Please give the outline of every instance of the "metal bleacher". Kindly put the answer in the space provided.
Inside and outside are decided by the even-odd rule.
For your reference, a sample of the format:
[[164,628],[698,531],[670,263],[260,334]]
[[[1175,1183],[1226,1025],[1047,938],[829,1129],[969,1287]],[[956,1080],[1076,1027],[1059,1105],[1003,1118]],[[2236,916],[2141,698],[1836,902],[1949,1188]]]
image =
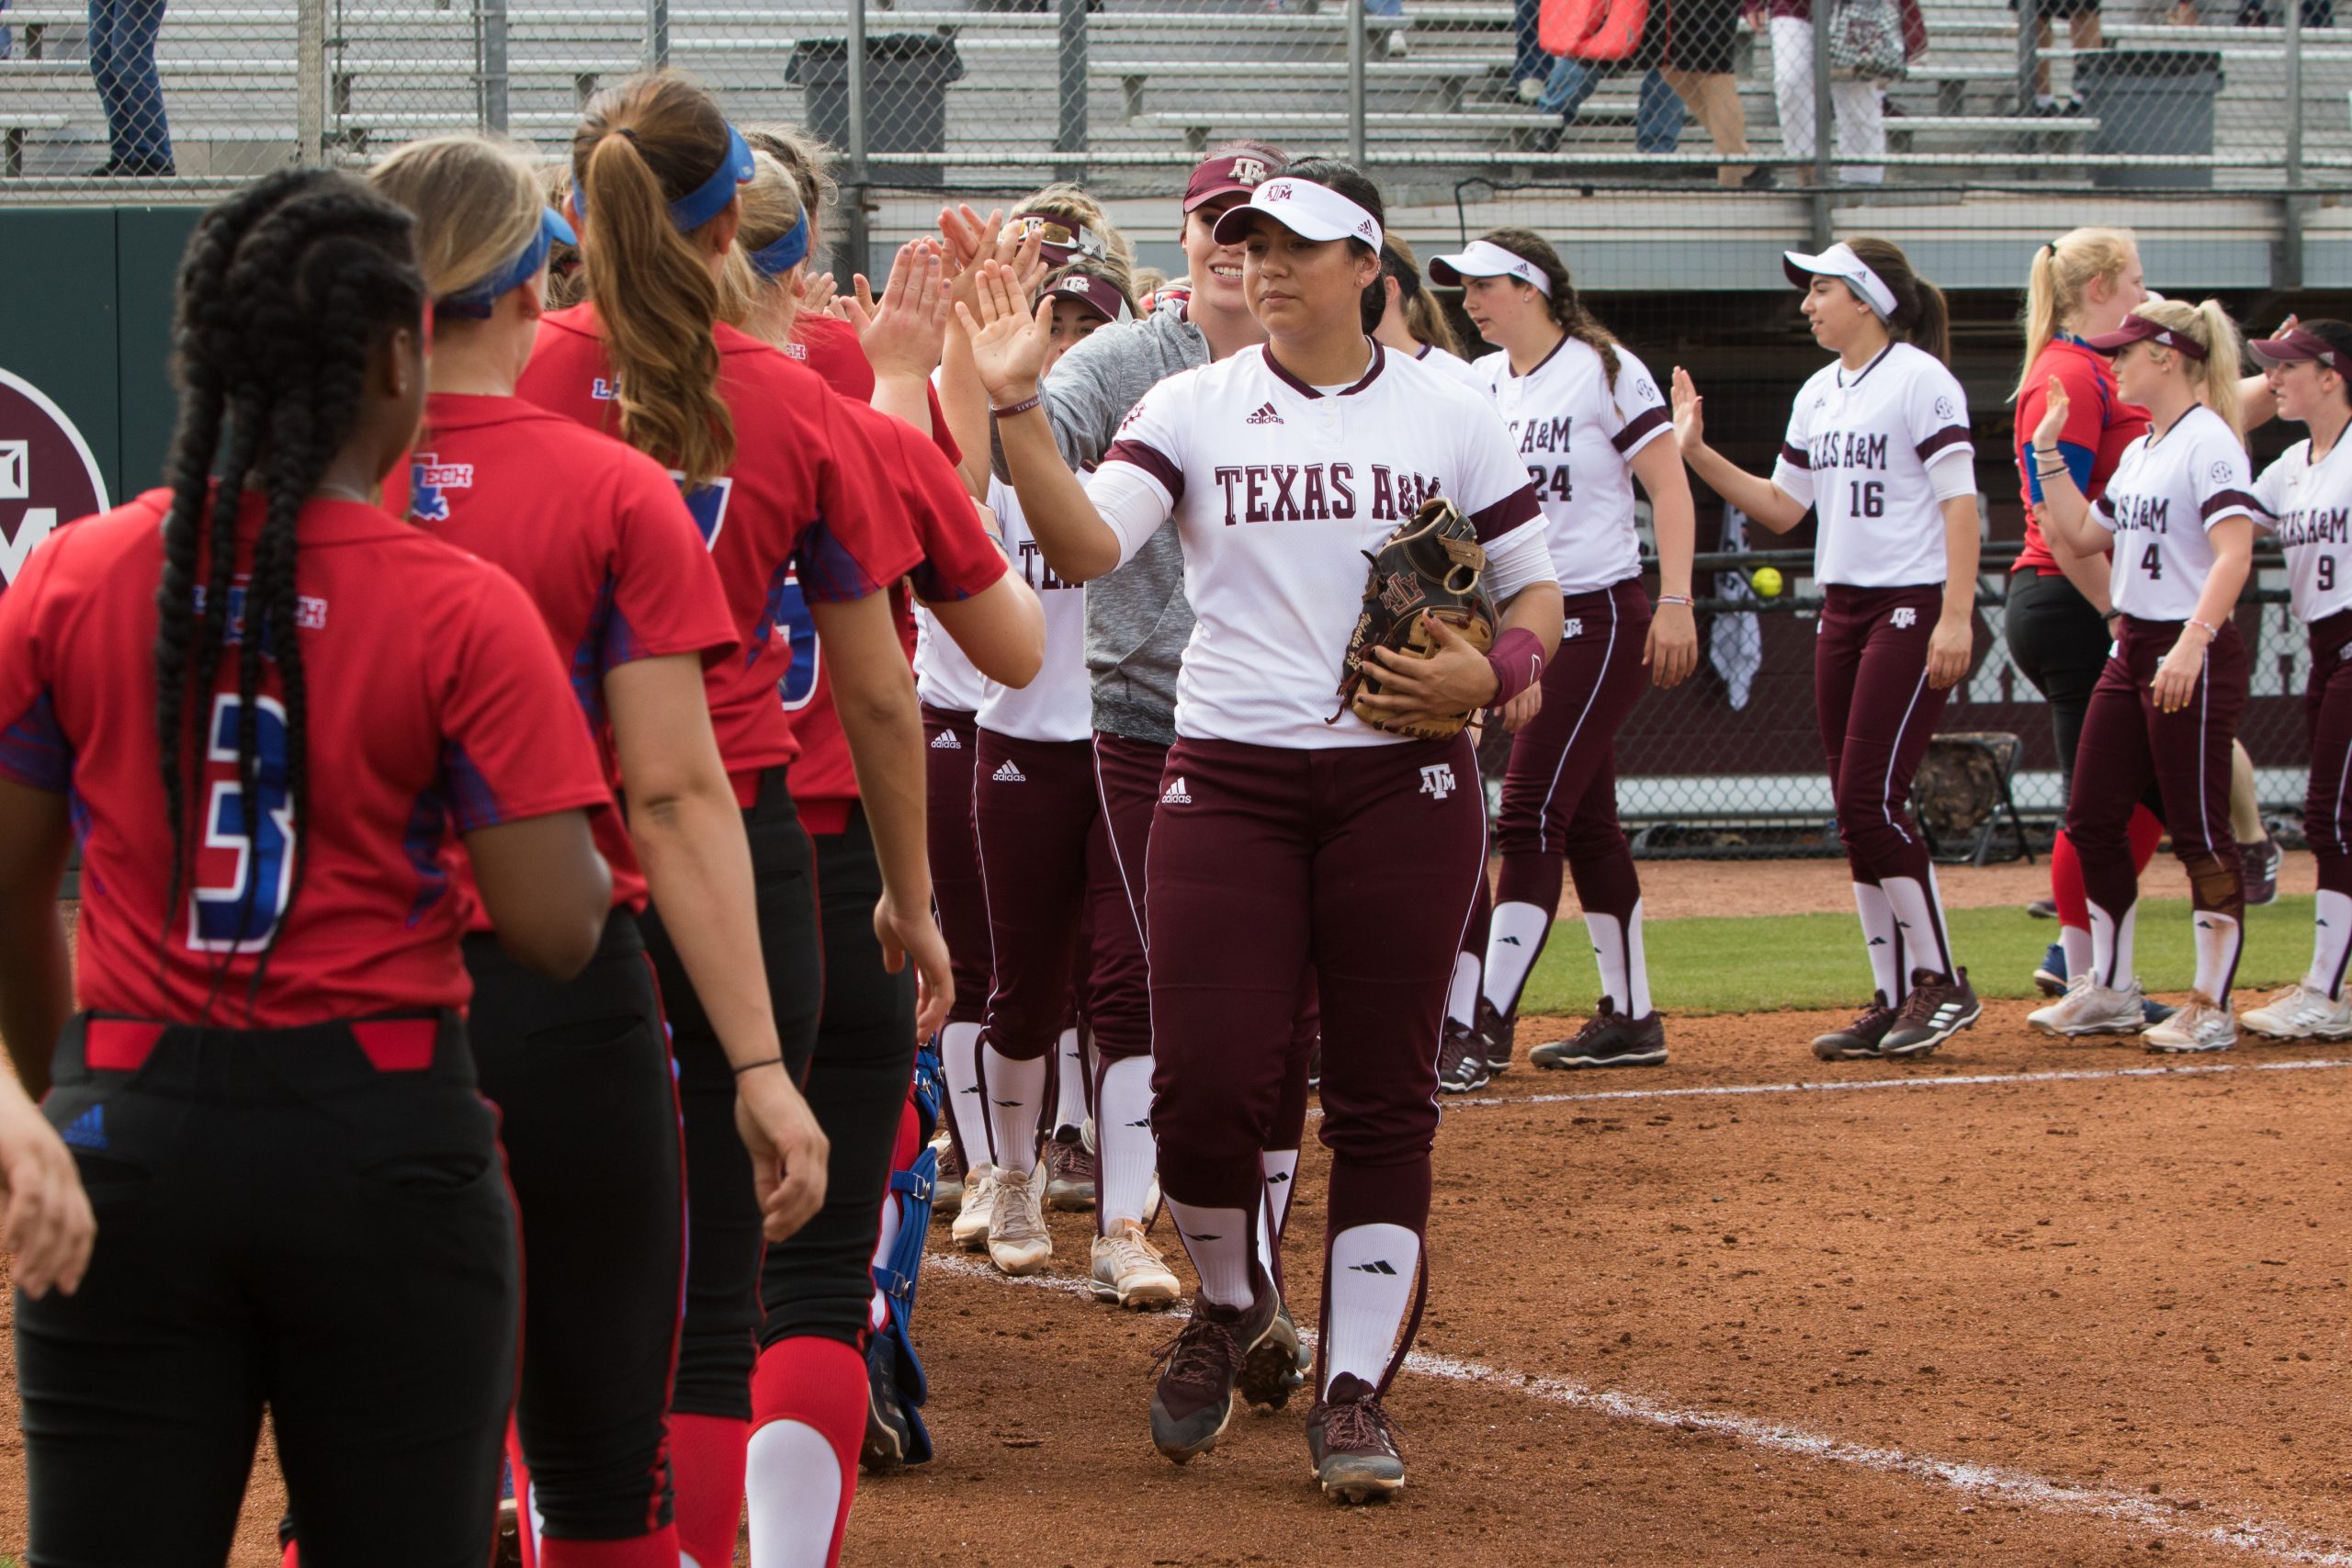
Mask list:
[[[950,185],[1081,164],[1093,181],[1159,178],[1211,139],[1254,133],[1342,152],[1351,125],[1347,11],[1328,1],[1102,0],[1087,17],[1085,152],[1056,148],[1062,112],[1057,15],[1051,9],[869,8],[868,33],[952,32],[965,73],[948,91],[945,152],[876,157],[876,183],[889,185],[893,170],[943,169]],[[1705,134],[1690,123],[1676,159],[1642,159],[1633,149],[1635,73],[1612,75],[1566,128],[1510,93],[1511,8],[1504,0],[1407,0],[1403,16],[1365,17],[1364,145],[1370,163],[1449,177],[1590,173],[1618,180],[1711,184],[1713,159]],[[1896,182],[2082,180],[2092,120],[2027,118],[2020,110],[2015,20],[2001,0],[1928,0],[1928,50],[1891,94],[1890,142]],[[181,176],[198,181],[240,177],[296,157],[297,7],[284,0],[173,0],[158,51]],[[325,153],[357,160],[418,134],[482,122],[474,0],[319,0],[326,8]],[[53,189],[105,155],[104,128],[88,74],[83,6],[31,0],[0,13],[15,46],[0,66],[0,178]],[[554,152],[587,94],[648,62],[649,0],[507,0],[506,127]],[[803,118],[803,90],[785,78],[796,42],[844,36],[844,0],[667,0],[667,59],[717,87],[738,119]],[[2286,145],[2285,49],[2280,28],[2161,27],[2110,10],[2110,43],[2218,49],[2225,65],[2213,181],[2218,187],[2276,187]],[[2352,164],[2352,35],[2311,28],[2302,38],[2303,154],[2314,180],[2338,182]],[[1781,158],[1769,39],[1741,27],[1740,85],[1754,155]],[[2068,74],[2062,28],[2057,53],[2061,96]]]

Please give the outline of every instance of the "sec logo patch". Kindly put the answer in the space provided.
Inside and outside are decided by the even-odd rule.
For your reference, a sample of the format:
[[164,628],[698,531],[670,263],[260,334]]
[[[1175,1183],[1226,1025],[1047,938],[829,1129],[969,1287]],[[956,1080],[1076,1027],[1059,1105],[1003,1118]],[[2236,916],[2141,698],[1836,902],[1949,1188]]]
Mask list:
[[61,525],[107,509],[105,483],[93,454],[69,418],[35,386],[0,368],[0,591],[15,581],[36,547]]

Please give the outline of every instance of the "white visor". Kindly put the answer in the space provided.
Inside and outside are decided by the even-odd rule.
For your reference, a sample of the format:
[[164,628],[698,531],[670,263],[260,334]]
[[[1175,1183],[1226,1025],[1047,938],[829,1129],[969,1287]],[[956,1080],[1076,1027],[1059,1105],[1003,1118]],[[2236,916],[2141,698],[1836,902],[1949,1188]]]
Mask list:
[[1383,243],[1382,226],[1364,208],[1328,186],[1303,180],[1276,176],[1257,186],[1247,203],[1234,205],[1219,217],[1212,232],[1218,244],[1237,244],[1249,234],[1252,213],[1264,213],[1309,241],[1361,240],[1377,253]]
[[1547,276],[1532,263],[1498,245],[1482,239],[1470,243],[1461,254],[1433,257],[1428,267],[1429,277],[1440,287],[1460,288],[1464,278],[1510,276],[1532,286],[1548,299],[1552,292]]
[[1807,275],[1831,276],[1847,282],[1882,321],[1891,319],[1897,307],[1894,295],[1878,275],[1842,241],[1815,256],[1794,251],[1784,252],[1784,270],[1791,281],[1801,288],[1807,287]]

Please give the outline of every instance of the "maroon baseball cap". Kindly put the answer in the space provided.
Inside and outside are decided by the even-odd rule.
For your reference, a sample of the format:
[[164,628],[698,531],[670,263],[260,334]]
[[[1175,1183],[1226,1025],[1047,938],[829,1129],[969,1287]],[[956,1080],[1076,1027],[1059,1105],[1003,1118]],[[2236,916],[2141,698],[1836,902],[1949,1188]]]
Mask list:
[[1043,292],[1057,297],[1066,297],[1092,310],[1107,323],[1115,323],[1132,320],[1132,311],[1127,300],[1117,287],[1107,278],[1087,272],[1072,270],[1048,283]]
[[1282,161],[1257,150],[1218,153],[1198,164],[1191,175],[1183,202],[1183,210],[1188,214],[1207,201],[1227,195],[1248,196],[1263,181],[1282,170]]
[[2267,367],[2310,360],[2332,369],[2352,370],[2352,342],[2330,341],[2347,337],[2340,323],[2324,323],[2335,330],[2325,335],[2309,326],[2297,324],[2273,338],[2256,340],[2248,345],[2257,361]]
[[2132,343],[2149,342],[2177,350],[2195,359],[2204,360],[2209,357],[2207,350],[2188,335],[2145,316],[2135,314],[2126,316],[2120,329],[2108,333],[2082,339],[2084,345],[2103,355],[2112,355]]

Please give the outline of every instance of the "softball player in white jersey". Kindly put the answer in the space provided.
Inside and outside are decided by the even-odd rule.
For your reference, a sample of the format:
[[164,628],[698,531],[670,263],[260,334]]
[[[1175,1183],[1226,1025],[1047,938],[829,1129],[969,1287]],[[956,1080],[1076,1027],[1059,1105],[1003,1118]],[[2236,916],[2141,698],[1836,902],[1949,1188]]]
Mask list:
[[2084,557],[2112,547],[2112,603],[2120,613],[2115,649],[2091,696],[2078,752],[2066,826],[2082,864],[2092,936],[2092,965],[2059,1002],[2029,1016],[2035,1027],[2064,1035],[2142,1031],[2140,983],[2133,970],[2136,878],[2126,831],[2134,806],[2155,782],[2175,848],[2190,881],[2197,972],[2189,1005],[2143,1033],[2151,1051],[2226,1050],[2236,1039],[2228,997],[2241,950],[2244,899],[2241,856],[2228,824],[2233,737],[2249,689],[2249,654],[2231,615],[2247,577],[2258,505],[2237,420],[2238,336],[2219,304],[2141,304],[2117,331],[2085,340],[2091,349],[2113,355],[2120,395],[2148,411],[2152,428],[2127,446],[2098,501],[2086,502],[2057,449],[2068,399],[2054,377],[2031,454],[2043,491],[2042,530],[2055,549]]
[[2312,754],[2304,826],[2319,871],[2312,963],[2304,978],[2244,1016],[2245,1027],[2273,1038],[2342,1038],[2352,1033],[2352,1006],[2343,992],[2347,962],[2352,962],[2352,459],[2342,455],[2342,441],[2352,410],[2352,324],[2315,319],[2249,345],[2265,372],[2278,417],[2304,424],[2310,434],[2263,471],[2254,493],[2288,559],[2293,611],[2309,628],[2311,659],[2304,710]]
[[[1549,936],[1566,868],[1573,876],[1600,972],[1600,1005],[1574,1038],[1540,1046],[1530,1056],[1540,1066],[1652,1066],[1667,1059],[1664,1027],[1651,1004],[1642,942],[1640,883],[1616,813],[1615,735],[1642,691],[1645,666],[1664,687],[1679,683],[1696,666],[1697,640],[1691,609],[1692,504],[1666,399],[1650,371],[1586,310],[1557,253],[1531,231],[1503,230],[1430,265],[1434,282],[1464,288],[1465,308],[1483,336],[1502,346],[1474,367],[1504,423],[1542,505],[1564,598],[1563,641],[1544,674],[1541,709],[1514,737],[1497,836],[1502,863],[1494,911],[1482,950],[1482,996],[1471,1031],[1450,1030],[1441,1088],[1467,1092],[1510,1062],[1520,994]],[[1643,587],[1634,513],[1636,478],[1654,502],[1662,592],[1656,615]]]
[[1433,495],[1451,497],[1483,540],[1503,625],[1491,660],[1446,630],[1429,662],[1385,659],[1380,712],[1426,716],[1504,703],[1538,679],[1558,635],[1558,592],[1534,496],[1492,412],[1465,389],[1370,341],[1361,326],[1363,297],[1379,281],[1380,197],[1348,165],[1311,160],[1265,182],[1217,223],[1217,238],[1245,241],[1245,289],[1270,342],[1160,383],[1137,404],[1087,491],[1068,476],[1033,399],[1038,329],[1006,299],[974,346],[1031,526],[1057,571],[1084,580],[1109,571],[1174,518],[1197,625],[1183,660],[1175,727],[1147,870],[1156,1073],[1153,1121],[1168,1202],[1200,1278],[1199,1307],[1166,1353],[1151,1411],[1155,1446],[1180,1462],[1214,1446],[1241,1388],[1287,1374],[1273,1287],[1251,1223],[1263,1182],[1258,1156],[1282,1089],[1298,975],[1311,960],[1321,982],[1324,1044],[1322,1140],[1333,1152],[1318,1401],[1307,1425],[1310,1454],[1326,1494],[1352,1502],[1395,1491],[1405,1472],[1380,1401],[1412,1337],[1430,1198],[1436,1060],[1446,983],[1484,856],[1484,809],[1469,739],[1405,740],[1337,708],[1341,660],[1364,589],[1363,555]]
[[1979,539],[1966,397],[1946,365],[1948,314],[1941,292],[1916,274],[1898,246],[1867,236],[1813,255],[1787,252],[1783,270],[1800,289],[1816,341],[1839,355],[1802,387],[1770,479],[1746,474],[1704,444],[1701,400],[1686,372],[1675,371],[1674,403],[1679,439],[1690,468],[1724,498],[1777,534],[1816,513],[1815,576],[1825,590],[1815,660],[1816,709],[1877,995],[1852,1024],[1815,1038],[1814,1053],[1824,1060],[1924,1055],[1976,1020],[1982,1008],[1951,952],[1928,849],[1906,809],[1910,784],[1951,687],[1970,668]]

